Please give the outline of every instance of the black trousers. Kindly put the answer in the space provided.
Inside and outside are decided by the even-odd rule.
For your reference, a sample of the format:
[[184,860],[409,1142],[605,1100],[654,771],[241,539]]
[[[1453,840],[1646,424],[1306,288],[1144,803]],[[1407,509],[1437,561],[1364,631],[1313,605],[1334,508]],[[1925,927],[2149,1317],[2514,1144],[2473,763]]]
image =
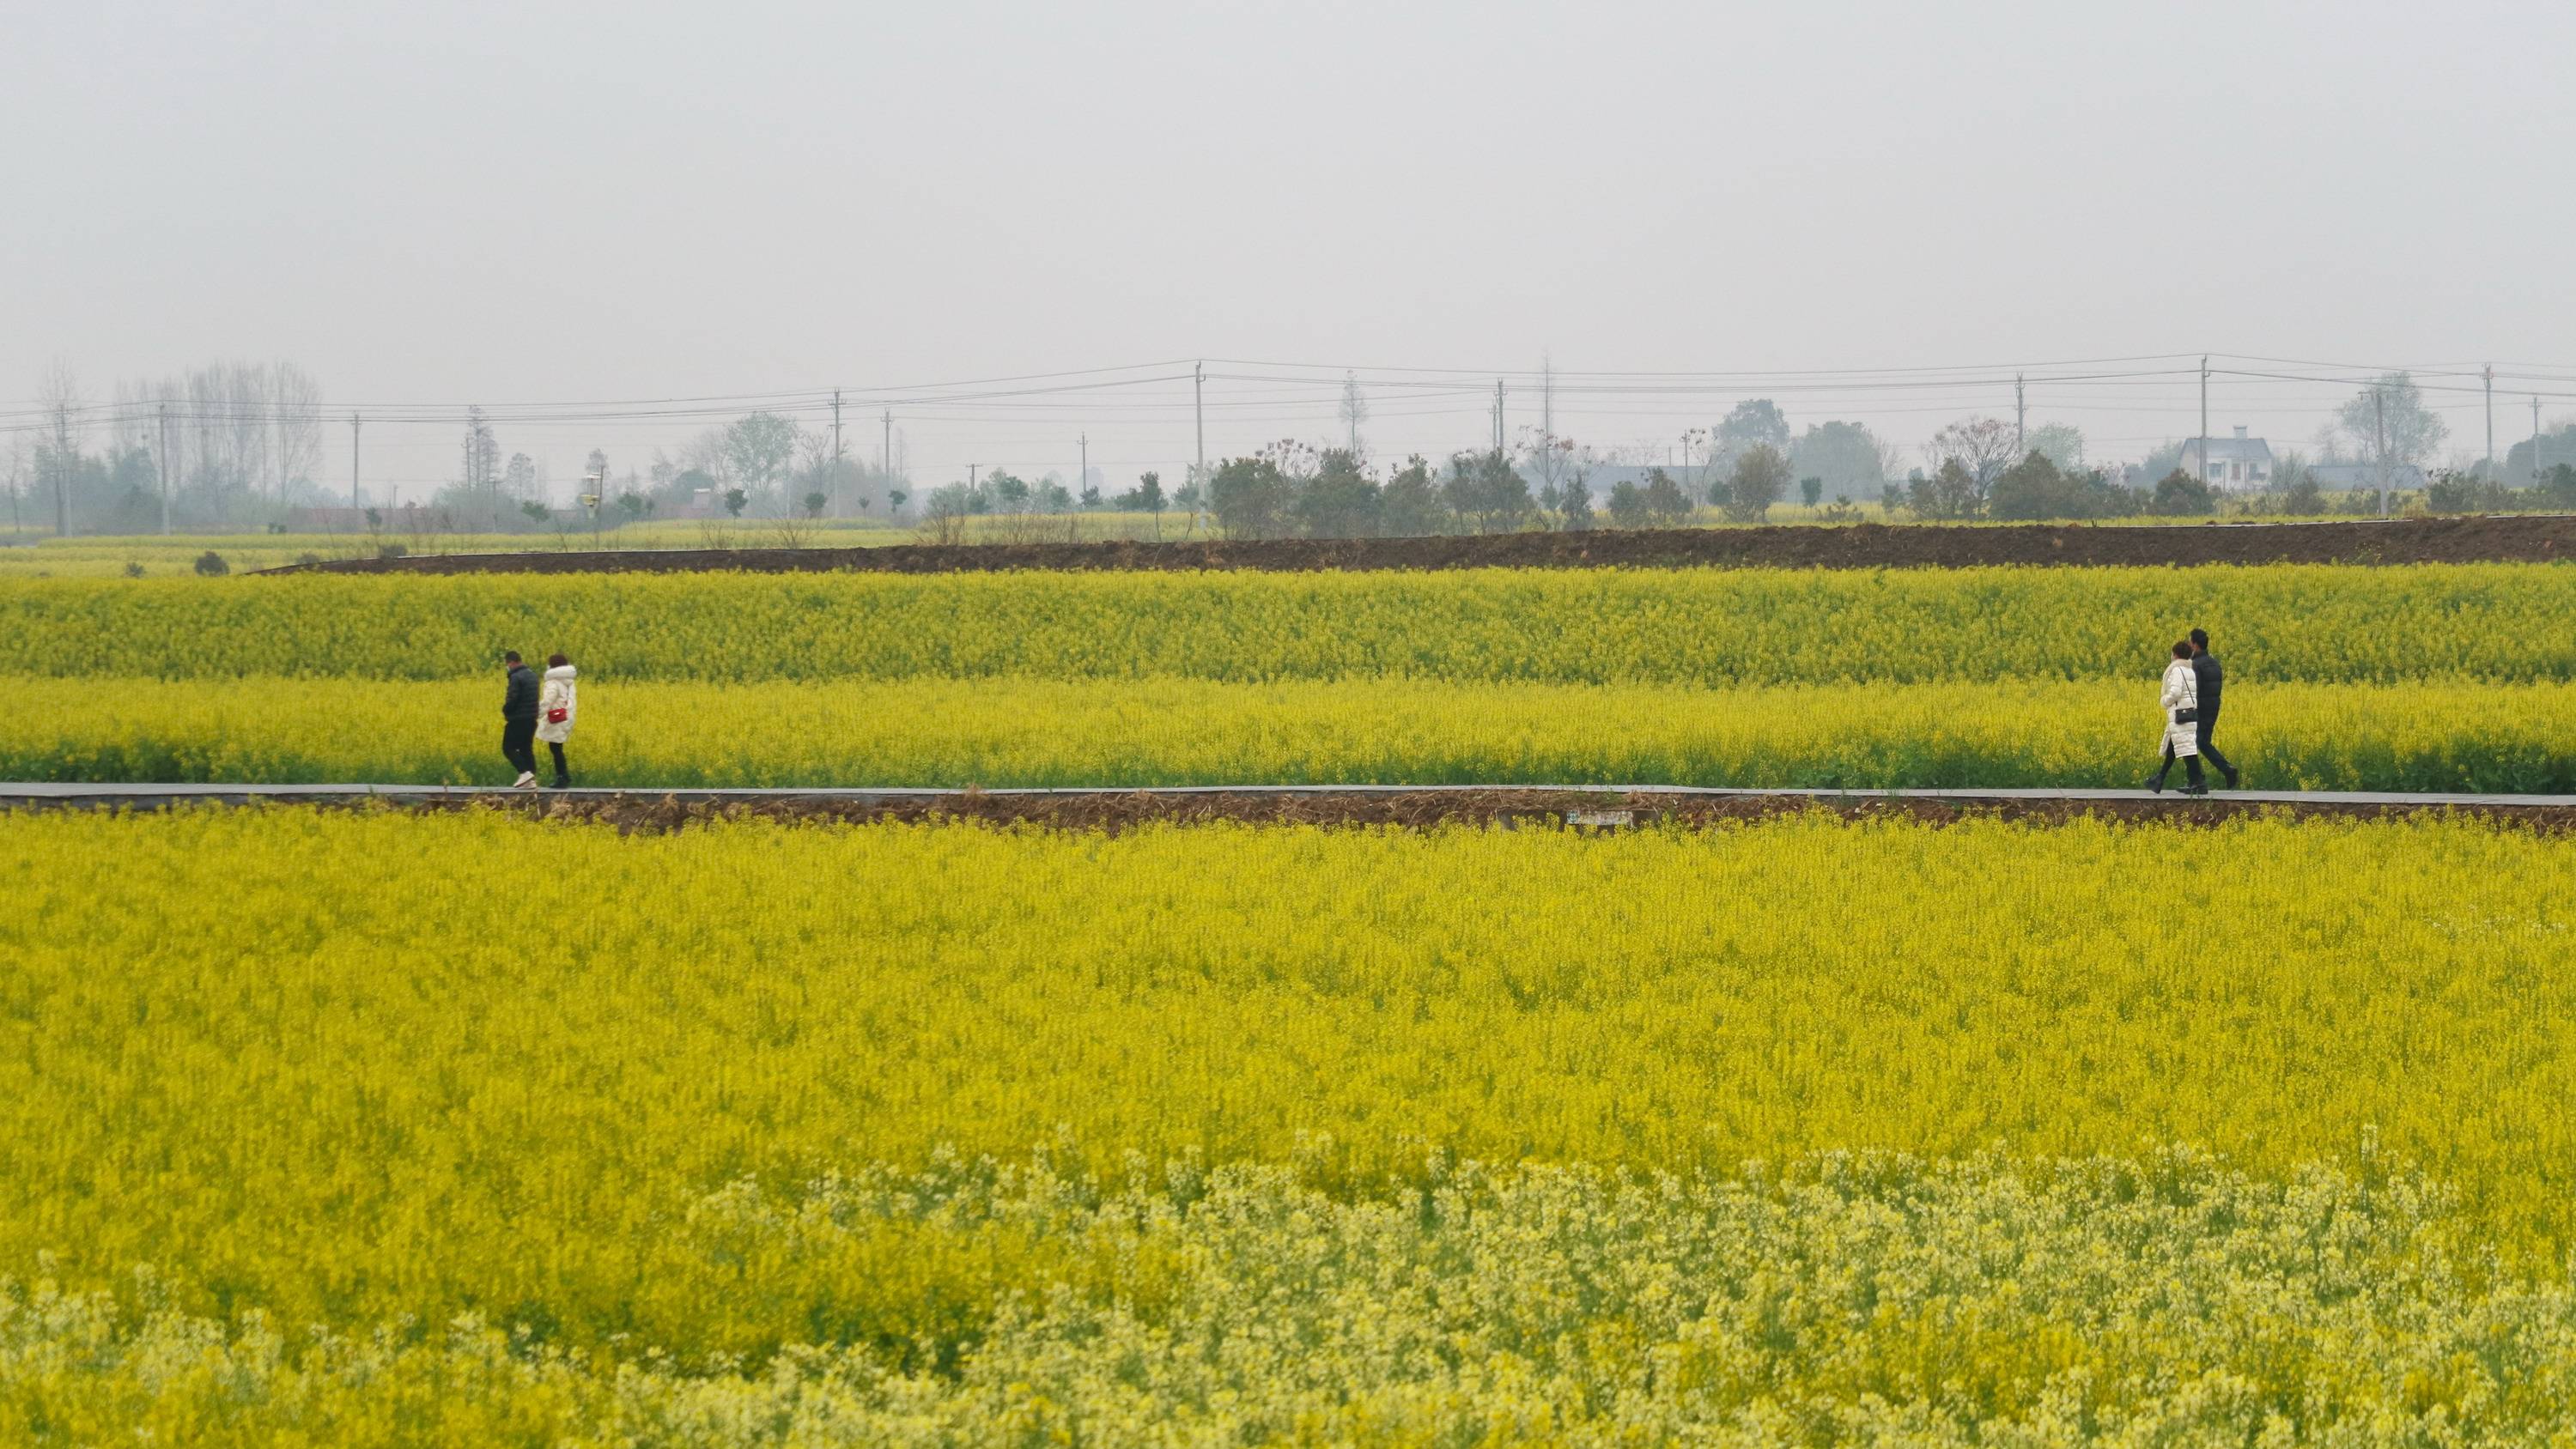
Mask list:
[[533,747],[537,722],[531,719],[526,721],[514,720],[506,721],[502,737],[502,751],[513,768],[523,774],[533,774],[536,767]]
[[[2200,758],[2196,756],[2182,757],[2186,768],[2187,783],[2197,787],[2205,782]],[[2159,785],[2165,779],[2177,757],[2169,740],[2165,746],[2161,763],[2153,778]]]
[[564,743],[549,741],[548,746],[551,755],[555,773],[555,784],[559,788],[569,785],[569,776]]
[[2227,758],[2215,748],[2212,739],[2216,718],[2214,712],[2196,721],[2196,741],[2200,754],[2204,757],[2224,775],[2232,775],[2235,771]]

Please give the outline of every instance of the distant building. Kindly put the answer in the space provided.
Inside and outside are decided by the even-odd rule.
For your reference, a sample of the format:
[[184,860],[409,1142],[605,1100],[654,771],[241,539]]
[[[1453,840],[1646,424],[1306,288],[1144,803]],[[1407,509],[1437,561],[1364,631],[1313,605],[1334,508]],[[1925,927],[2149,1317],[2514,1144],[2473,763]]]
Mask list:
[[2215,488],[2259,488],[2268,486],[2273,474],[2274,457],[2266,439],[2248,438],[2245,425],[2237,425],[2232,438],[2194,438],[2184,441],[2178,468]]
[[[2310,463],[2305,470],[2320,490],[2343,491],[2375,491],[2381,487],[2380,466],[2367,462]],[[2428,478],[2423,468],[2413,464],[2391,464],[2387,470],[2386,486],[2393,491],[2420,491],[2428,485]]]

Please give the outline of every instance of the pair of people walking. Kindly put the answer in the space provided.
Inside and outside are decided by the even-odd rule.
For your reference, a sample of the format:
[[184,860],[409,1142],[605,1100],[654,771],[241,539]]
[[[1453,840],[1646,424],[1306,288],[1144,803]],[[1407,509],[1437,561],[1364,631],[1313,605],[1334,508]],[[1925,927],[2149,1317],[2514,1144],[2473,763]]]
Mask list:
[[502,711],[505,722],[502,740],[503,754],[519,773],[512,789],[538,788],[534,743],[541,740],[549,746],[554,770],[554,788],[567,788],[570,781],[565,749],[577,717],[576,669],[562,652],[552,654],[541,680],[514,649],[503,655],[507,681]]
[[2202,795],[2208,793],[2202,766],[2204,758],[2217,767],[2230,789],[2239,786],[2240,773],[2215,746],[2212,736],[2222,705],[2223,669],[2209,649],[2207,631],[2194,627],[2186,638],[2175,643],[2161,682],[2160,705],[2164,715],[2162,763],[2147,783],[2151,792],[2160,793],[2178,757],[2186,767],[2185,795]]

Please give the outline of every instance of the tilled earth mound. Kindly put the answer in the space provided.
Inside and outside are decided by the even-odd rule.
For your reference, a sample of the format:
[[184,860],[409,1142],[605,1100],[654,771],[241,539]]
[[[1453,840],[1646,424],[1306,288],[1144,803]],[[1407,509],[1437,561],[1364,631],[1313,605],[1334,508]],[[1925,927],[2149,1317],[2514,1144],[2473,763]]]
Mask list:
[[775,548],[461,554],[325,561],[267,572],[411,573],[758,572],[856,571],[914,573],[1032,570],[1329,571],[1619,567],[1871,568],[2018,565],[2127,566],[2290,563],[2397,564],[2553,560],[2576,555],[2576,515],[2266,524],[2139,526],[2029,525],[1986,527],[1927,525],[1774,526],[1712,529],[1617,530],[1388,539],[910,545],[869,548]]

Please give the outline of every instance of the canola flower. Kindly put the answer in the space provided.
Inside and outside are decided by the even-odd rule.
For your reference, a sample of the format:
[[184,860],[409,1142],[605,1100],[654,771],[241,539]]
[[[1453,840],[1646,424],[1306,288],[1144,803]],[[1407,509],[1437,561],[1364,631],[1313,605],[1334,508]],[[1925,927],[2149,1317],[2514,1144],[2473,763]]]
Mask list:
[[[1066,1135],[1091,1166],[1193,1153],[1211,1165],[1305,1160],[1309,1184],[1342,1195],[1412,1179],[1427,1157],[1692,1172],[1838,1149],[2074,1156],[2191,1142],[2262,1174],[2350,1155],[2374,1135],[2388,1161],[2450,1185],[2506,1262],[2558,1263],[2576,1228],[2576,1075],[2567,956],[2576,844],[2468,820],[2167,827],[1844,824],[1832,818],[1595,838],[1527,832],[1186,828],[1105,837],[955,826],[781,827],[745,821],[655,838],[486,815],[211,810],[152,816],[69,813],[0,817],[0,864],[15,891],[0,937],[0,1263],[23,1275],[46,1252],[76,1291],[154,1264],[190,1313],[265,1308],[286,1324],[527,1316],[573,1346],[627,1336],[677,1354],[754,1353],[814,1336],[807,1310],[666,1248],[654,1224],[724,1181],[796,1182],[865,1163],[921,1164],[938,1147],[1010,1160]],[[847,1288],[897,1321],[927,1301],[909,1269]]]
[[[2440,1190],[2402,1173],[2314,1168],[2259,1178],[2171,1149],[2134,1158],[1930,1163],[1890,1154],[1829,1154],[1727,1177],[1427,1162],[1418,1186],[1354,1199],[1317,1191],[1294,1168],[1131,1163],[1112,1181],[987,1160],[828,1175],[781,1190],[748,1176],[716,1187],[651,1229],[742,1284],[807,1293],[816,1338],[752,1362],[681,1363],[645,1347],[568,1348],[527,1318],[465,1314],[441,1324],[287,1327],[255,1310],[226,1321],[178,1311],[149,1276],[112,1291],[0,1283],[0,1430],[69,1442],[804,1445],[1173,1444],[2018,1445],[2561,1443],[2576,1390],[2576,1291],[2563,1281],[2522,1285],[2479,1270],[2476,1239]],[[831,1286],[856,1277],[980,1267],[995,1292],[954,1314],[955,1338],[865,1341],[848,1334]]]
[[[645,789],[698,786],[1108,787],[1204,784],[1634,784],[1859,788],[2134,784],[2153,762],[2154,701],[2147,681],[1790,686],[1725,690],[1672,686],[1454,683],[1400,679],[1235,684],[1192,679],[700,683],[628,682],[591,673],[573,754],[581,784]],[[506,778],[493,745],[493,681],[0,679],[0,779],[70,781],[493,783]],[[2226,747],[2262,788],[2568,792],[2576,789],[2576,685],[2428,682],[2391,685],[2243,684],[2226,716]]]
[[2429,678],[2552,683],[2576,679],[2576,567],[2485,564],[2391,568],[2322,566],[2174,569],[1981,569],[1913,572],[1472,570],[1452,573],[526,576],[372,578],[299,575],[212,587],[202,580],[17,580],[0,587],[0,676],[449,680],[485,673],[502,648],[564,649],[598,677],[673,682],[892,680],[921,678],[1202,679],[1225,682],[1402,678],[1459,682],[1736,686],[1811,683],[2024,682],[2138,677],[2187,626],[2209,627],[2238,676],[2273,683],[2393,683]]

